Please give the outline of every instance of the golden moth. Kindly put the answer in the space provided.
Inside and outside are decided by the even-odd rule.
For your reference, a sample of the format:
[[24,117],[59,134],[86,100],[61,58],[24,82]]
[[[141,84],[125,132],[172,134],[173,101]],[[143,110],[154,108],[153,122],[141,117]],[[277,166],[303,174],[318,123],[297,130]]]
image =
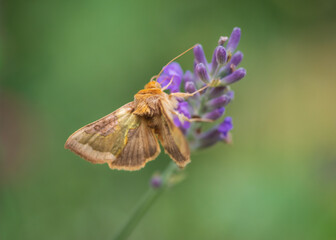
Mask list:
[[147,162],[155,159],[160,154],[159,140],[165,151],[180,168],[184,168],[190,161],[190,152],[187,140],[179,128],[174,125],[173,116],[178,116],[181,121],[204,121],[200,119],[189,119],[176,111],[178,102],[177,98],[187,98],[205,89],[206,86],[193,93],[180,93],[182,92],[168,94],[163,91],[172,83],[173,77],[168,85],[162,88],[159,82],[152,80],[158,77],[166,66],[177,58],[193,48],[192,47],[169,62],[156,77],[155,75],[147,85],[134,96],[134,101],[125,105],[108,115],[78,130],[69,137],[65,144],[65,148],[70,150],[77,154],[81,157],[93,163],[107,163],[111,169],[127,170],[131,171],[141,169]]

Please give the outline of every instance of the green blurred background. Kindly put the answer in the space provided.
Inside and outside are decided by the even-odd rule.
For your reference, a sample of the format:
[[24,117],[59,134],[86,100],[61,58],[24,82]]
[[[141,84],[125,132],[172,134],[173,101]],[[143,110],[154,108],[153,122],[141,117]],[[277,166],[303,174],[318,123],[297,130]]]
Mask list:
[[[8,0],[1,2],[0,77],[1,155],[0,178],[0,239],[109,239],[147,189],[149,180],[154,172],[163,170],[170,160],[164,153],[139,172],[112,171],[105,165],[92,165],[62,147],[68,136],[80,127],[101,117],[133,99],[133,95],[172,58],[195,43],[201,43],[209,59],[220,35],[229,35],[235,25],[242,28],[242,37],[238,49],[245,53],[241,66],[247,68],[247,76],[233,87],[237,98],[227,107],[227,114],[234,118],[233,145],[220,144],[192,155],[192,162],[185,170],[186,180],[162,195],[135,230],[129,239],[226,239],[235,240],[286,239],[336,239],[336,78],[335,58],[336,54],[336,5],[334,0],[314,1],[295,0],[221,1],[120,1],[84,0],[80,1]],[[191,69],[193,57],[190,53],[179,60],[184,70]]]

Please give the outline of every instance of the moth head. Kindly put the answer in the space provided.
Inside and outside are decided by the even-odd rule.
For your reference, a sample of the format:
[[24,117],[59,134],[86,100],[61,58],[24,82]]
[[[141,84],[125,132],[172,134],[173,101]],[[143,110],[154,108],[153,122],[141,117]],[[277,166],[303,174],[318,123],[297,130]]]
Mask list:
[[149,83],[145,85],[145,89],[149,89],[156,88],[161,89],[161,87],[160,83],[159,83],[156,81],[150,81]]

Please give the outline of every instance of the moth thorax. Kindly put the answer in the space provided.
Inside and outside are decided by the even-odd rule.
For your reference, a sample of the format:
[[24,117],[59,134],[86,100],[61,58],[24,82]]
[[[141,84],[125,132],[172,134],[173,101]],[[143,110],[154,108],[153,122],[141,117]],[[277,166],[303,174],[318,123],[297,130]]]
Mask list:
[[[140,116],[148,117],[152,117],[155,115],[159,115],[160,113],[160,109],[159,105],[160,95],[158,94],[146,93],[148,94],[137,94],[136,93],[134,102],[135,104],[135,110],[133,113]],[[146,90],[141,90],[144,91],[152,91],[148,89],[144,89]],[[155,92],[155,89],[151,90]]]
[[159,83],[155,81],[150,81],[149,83],[145,85],[145,89],[156,88],[162,89],[161,88],[161,87],[160,83]]

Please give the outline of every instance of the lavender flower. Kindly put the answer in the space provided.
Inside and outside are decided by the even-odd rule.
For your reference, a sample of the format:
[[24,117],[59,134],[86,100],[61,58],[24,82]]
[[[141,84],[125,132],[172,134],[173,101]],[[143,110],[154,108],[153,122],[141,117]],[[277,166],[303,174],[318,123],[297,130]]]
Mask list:
[[[189,102],[184,101],[180,101],[178,105],[177,111],[182,114],[186,117],[190,119],[191,115],[190,114],[190,107],[188,103]],[[181,129],[183,133],[186,133],[186,131],[190,126],[191,125],[190,122],[187,121],[181,122],[178,117],[174,117],[174,124]]]
[[179,127],[189,140],[190,146],[194,149],[208,147],[220,141],[231,142],[231,136],[230,132],[233,128],[232,117],[226,117],[222,119],[225,111],[225,107],[233,100],[234,92],[230,89],[230,85],[244,78],[247,71],[243,68],[236,69],[244,57],[240,51],[235,52],[239,42],[241,34],[240,28],[234,28],[230,37],[220,37],[218,44],[212,56],[212,60],[209,64],[204,53],[202,46],[198,44],[194,49],[194,73],[187,71],[183,74],[183,70],[178,63],[174,62],[167,66],[158,80],[162,86],[166,86],[173,76],[173,82],[168,89],[172,92],[176,92],[180,90],[180,85],[183,84],[185,92],[191,93],[202,87],[206,84],[211,85],[208,89],[189,98],[185,101],[180,101],[176,110],[188,118],[197,118],[218,121],[220,122],[209,130],[203,131],[202,126],[207,123],[194,122],[192,123],[186,121],[182,122],[175,116],[174,121],[175,125]]
[[161,75],[157,80],[161,85],[162,87],[167,86],[173,77],[173,81],[172,84],[169,85],[168,89],[172,92],[179,92],[180,90],[180,85],[182,80],[183,72],[182,68],[181,67],[177,62],[173,62],[166,67]]

